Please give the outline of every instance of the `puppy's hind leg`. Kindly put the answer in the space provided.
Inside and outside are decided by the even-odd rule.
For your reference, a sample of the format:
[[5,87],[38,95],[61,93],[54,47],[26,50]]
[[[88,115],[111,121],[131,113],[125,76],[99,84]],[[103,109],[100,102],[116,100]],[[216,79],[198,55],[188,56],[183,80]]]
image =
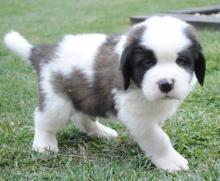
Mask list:
[[100,138],[114,138],[118,136],[118,133],[113,129],[105,126],[100,123],[97,118],[92,118],[86,115],[82,114],[77,114],[79,115],[75,116],[72,118],[75,124],[79,129],[81,132],[85,133],[89,136],[94,136]]
[[56,137],[56,133],[68,122],[71,115],[72,109],[71,103],[70,103],[63,99],[58,97],[53,97],[53,99],[49,100],[46,101],[47,105],[41,110],[38,108],[36,108],[34,116],[35,129],[35,133],[34,138],[32,149],[39,152],[43,152],[49,150],[47,151],[57,152],[59,151],[58,147],[58,143]]

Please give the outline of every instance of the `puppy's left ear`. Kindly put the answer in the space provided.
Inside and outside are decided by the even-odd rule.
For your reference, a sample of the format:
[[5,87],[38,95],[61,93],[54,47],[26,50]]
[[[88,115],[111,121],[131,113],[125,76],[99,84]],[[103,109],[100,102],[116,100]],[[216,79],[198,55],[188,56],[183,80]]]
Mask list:
[[197,33],[194,27],[190,25],[185,29],[186,36],[187,35],[192,42],[193,44],[193,49],[197,52],[198,52],[195,58],[194,67],[194,71],[198,81],[200,84],[202,86],[204,82],[206,67],[206,63],[205,58],[202,52],[202,48],[198,40]]
[[131,75],[131,73],[132,75],[130,62],[132,54],[132,48],[133,50],[132,46],[127,46],[122,53],[121,58],[121,65],[120,69],[121,69],[124,81],[124,90],[127,90],[130,84]]
[[206,64],[205,58],[202,52],[203,51],[200,51],[195,61],[194,69],[196,77],[197,77],[197,79],[201,86],[203,85],[205,76]]

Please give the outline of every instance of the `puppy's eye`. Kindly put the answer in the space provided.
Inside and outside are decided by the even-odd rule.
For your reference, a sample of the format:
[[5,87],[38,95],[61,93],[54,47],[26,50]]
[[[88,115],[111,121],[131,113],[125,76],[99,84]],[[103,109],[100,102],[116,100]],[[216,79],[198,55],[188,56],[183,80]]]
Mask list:
[[139,68],[144,69],[148,69],[155,65],[156,64],[156,60],[154,54],[151,50],[141,47],[139,47],[135,49],[135,57],[134,55],[135,65]]
[[153,66],[154,64],[154,62],[150,60],[146,59],[142,59],[144,60],[140,60],[138,63],[138,66],[144,68],[148,68]]
[[179,66],[190,66],[191,64],[191,62],[189,58],[182,56],[180,56],[176,61]]

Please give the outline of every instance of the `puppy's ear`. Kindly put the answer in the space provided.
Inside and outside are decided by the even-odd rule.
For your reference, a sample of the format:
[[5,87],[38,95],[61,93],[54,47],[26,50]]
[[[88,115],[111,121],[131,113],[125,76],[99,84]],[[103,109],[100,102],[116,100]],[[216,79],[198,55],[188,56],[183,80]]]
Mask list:
[[131,75],[131,73],[132,75],[130,62],[132,54],[132,48],[133,50],[132,46],[127,46],[122,53],[121,58],[121,65],[120,69],[121,69],[124,81],[124,89],[127,90],[130,84]]
[[196,60],[195,61],[195,66],[194,68],[195,74],[197,78],[197,79],[201,86],[202,86],[204,82],[205,74],[206,67],[205,58],[202,52],[200,51]]
[[199,52],[195,58],[194,68],[195,74],[197,78],[197,79],[201,86],[202,86],[204,82],[205,74],[206,67],[205,58],[202,52],[202,48],[199,42],[195,28],[193,26],[189,25],[186,29],[185,32],[186,34],[192,42],[193,44],[192,48],[197,52]]

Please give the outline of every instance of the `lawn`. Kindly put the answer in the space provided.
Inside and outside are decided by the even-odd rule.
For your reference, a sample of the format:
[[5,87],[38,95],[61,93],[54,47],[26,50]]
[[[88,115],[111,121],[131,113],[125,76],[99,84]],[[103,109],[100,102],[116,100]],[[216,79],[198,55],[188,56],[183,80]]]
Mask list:
[[33,136],[33,121],[32,114],[36,104],[36,79],[31,67],[26,65],[17,57],[11,54],[3,45],[3,37],[6,32],[13,29],[20,32],[27,37],[30,41],[38,44],[42,43],[55,42],[61,39],[64,34],[71,33],[100,32],[109,33],[123,33],[129,26],[128,17],[132,15],[140,15],[159,11],[217,4],[220,0],[187,0],[183,1],[169,0],[147,1],[141,0],[137,1],[133,0],[85,0],[81,1],[73,0],[34,0],[0,0],[0,116],[0,180],[120,180],[205,180],[220,180],[220,30],[199,30],[199,36],[203,45],[207,63],[207,73],[204,87],[202,88],[198,85],[196,89],[181,106],[176,115],[166,122],[165,129],[172,141],[175,148],[189,160],[190,170],[184,172],[168,173],[155,168],[146,157],[129,135],[125,127],[119,122],[104,122],[119,132],[119,137],[114,140],[101,140],[94,138],[90,138],[80,132],[70,123],[58,136],[60,150],[59,154],[45,153],[41,154],[31,151]]

